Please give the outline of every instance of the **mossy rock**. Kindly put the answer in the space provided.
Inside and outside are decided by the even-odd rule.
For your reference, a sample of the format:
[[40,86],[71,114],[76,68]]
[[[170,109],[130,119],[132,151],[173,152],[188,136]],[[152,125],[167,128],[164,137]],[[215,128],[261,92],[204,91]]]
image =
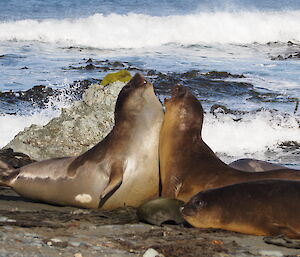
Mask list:
[[101,85],[105,86],[109,84],[113,83],[117,81],[120,81],[125,83],[129,81],[132,77],[129,71],[125,70],[121,70],[119,71],[114,73],[110,73],[105,76],[101,82]]

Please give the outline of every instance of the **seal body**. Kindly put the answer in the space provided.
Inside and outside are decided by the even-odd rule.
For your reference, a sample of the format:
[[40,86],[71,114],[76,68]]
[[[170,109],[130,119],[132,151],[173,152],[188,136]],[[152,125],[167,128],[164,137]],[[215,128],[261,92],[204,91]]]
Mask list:
[[16,170],[7,168],[6,174],[1,176],[0,182],[11,187],[22,196],[41,201],[62,205],[68,205],[89,208],[95,208],[112,209],[126,205],[137,206],[154,197],[158,196],[159,180],[158,148],[159,140],[159,134],[163,118],[163,112],[162,107],[155,95],[152,84],[147,82],[141,74],[136,74],[121,91],[118,97],[115,109],[115,124],[112,130],[103,140],[88,151],[77,157],[69,157],[46,160],[28,165]]
[[239,159],[235,161],[230,163],[229,166],[236,169],[245,171],[254,172],[268,171],[272,170],[285,169],[290,169],[286,167],[281,165],[275,164],[268,162],[255,159],[247,158],[242,158],[244,159]]
[[261,180],[236,184],[214,189],[207,190],[199,193],[192,197],[190,201],[181,210],[184,217],[191,225],[201,228],[215,228],[229,230],[246,234],[261,235],[266,236],[285,235],[291,238],[300,238],[300,208],[299,204],[300,186],[300,181],[276,180]]
[[201,134],[203,119],[203,109],[200,102],[190,93],[186,87],[181,86],[177,86],[173,89],[171,99],[165,99],[166,110],[160,136],[160,169],[162,189],[162,197],[175,198],[186,202],[194,195],[199,192],[207,189],[220,187],[241,182],[271,178],[292,179],[300,180],[300,172],[296,170],[286,169],[275,170],[263,172],[248,172],[235,169],[222,162],[202,139]]

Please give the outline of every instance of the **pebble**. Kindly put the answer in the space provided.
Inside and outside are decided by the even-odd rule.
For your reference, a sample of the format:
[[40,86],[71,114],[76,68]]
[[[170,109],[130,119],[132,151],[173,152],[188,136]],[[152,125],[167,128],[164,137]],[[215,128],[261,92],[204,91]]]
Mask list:
[[54,238],[50,239],[50,240],[55,243],[62,242],[62,240],[55,238]]
[[9,219],[7,217],[1,216],[0,218],[0,222],[5,222]]
[[276,257],[280,257],[285,256],[279,251],[272,251],[262,250],[258,253],[261,254],[263,256],[269,256]]
[[165,257],[163,256],[165,255],[161,254],[154,249],[153,248],[149,248],[144,254],[143,257]]
[[48,246],[52,246],[54,244],[50,241],[48,241],[47,244]]
[[80,253],[76,253],[75,252],[74,257],[82,257],[84,256]]
[[92,212],[88,210],[76,209],[78,210],[71,211],[71,214],[75,215],[84,214],[89,214]]
[[72,241],[68,243],[70,244],[68,245],[70,245],[74,247],[79,247],[81,243],[79,242]]

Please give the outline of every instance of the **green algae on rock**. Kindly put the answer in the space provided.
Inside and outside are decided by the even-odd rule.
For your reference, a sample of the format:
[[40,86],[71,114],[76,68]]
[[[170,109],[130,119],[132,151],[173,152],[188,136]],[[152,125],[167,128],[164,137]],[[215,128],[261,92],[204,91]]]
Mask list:
[[106,86],[117,81],[119,81],[125,83],[129,81],[132,77],[129,71],[125,70],[121,70],[119,71],[114,73],[110,73],[106,75],[103,79],[100,84],[103,86]]

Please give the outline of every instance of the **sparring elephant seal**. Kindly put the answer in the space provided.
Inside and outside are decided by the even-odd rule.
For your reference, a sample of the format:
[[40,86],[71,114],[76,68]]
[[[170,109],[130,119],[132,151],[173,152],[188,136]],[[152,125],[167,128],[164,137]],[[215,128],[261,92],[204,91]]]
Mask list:
[[201,135],[203,120],[203,109],[201,104],[193,94],[189,92],[186,87],[179,85],[173,88],[171,99],[165,99],[165,105],[166,109],[163,123],[160,135],[160,169],[162,189],[162,197],[175,198],[186,202],[194,195],[199,192],[207,189],[220,187],[241,182],[272,178],[289,179],[300,180],[300,171],[289,169],[284,169],[261,172],[248,172],[242,171],[232,168],[219,159],[209,147],[202,139]]
[[61,205],[67,205],[88,208],[95,208],[112,209],[126,205],[131,206],[138,206],[146,201],[158,196],[159,184],[159,163],[158,156],[159,134],[163,118],[163,111],[162,106],[154,93],[153,85],[145,80],[142,75],[136,74],[121,91],[116,102],[115,113],[115,124],[112,130],[102,141],[86,152],[77,157],[69,157],[46,160],[27,165],[19,169],[14,169],[2,163],[0,165],[2,172],[0,179],[1,184],[9,186],[22,196],[39,201]]
[[201,228],[214,228],[223,229],[248,234],[268,236],[284,235],[291,238],[300,238],[300,208],[299,204],[300,186],[300,181],[278,180],[261,180],[235,184],[219,188],[206,190],[195,195],[191,199],[181,210],[184,217],[191,225]]

